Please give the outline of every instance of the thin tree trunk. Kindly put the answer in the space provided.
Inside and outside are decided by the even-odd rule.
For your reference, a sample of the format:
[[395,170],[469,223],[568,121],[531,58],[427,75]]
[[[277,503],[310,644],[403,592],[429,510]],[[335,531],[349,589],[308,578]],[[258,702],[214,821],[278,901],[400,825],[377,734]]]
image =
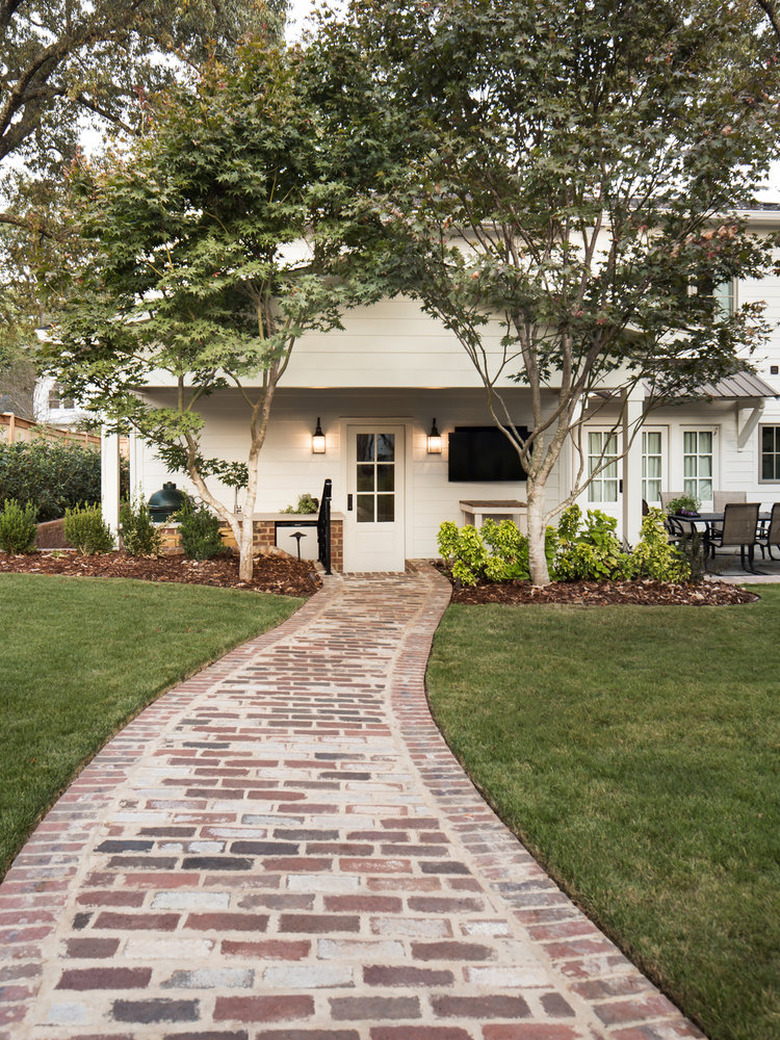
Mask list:
[[253,575],[253,568],[254,546],[253,539],[254,529],[253,512],[242,517],[239,526],[240,530],[239,549],[239,580],[246,582],[251,582]]
[[538,484],[533,477],[529,475],[526,486],[527,496],[527,514],[530,576],[533,585],[542,586],[550,583],[550,575],[545,551],[546,533],[546,521],[544,507],[545,489],[543,484]]

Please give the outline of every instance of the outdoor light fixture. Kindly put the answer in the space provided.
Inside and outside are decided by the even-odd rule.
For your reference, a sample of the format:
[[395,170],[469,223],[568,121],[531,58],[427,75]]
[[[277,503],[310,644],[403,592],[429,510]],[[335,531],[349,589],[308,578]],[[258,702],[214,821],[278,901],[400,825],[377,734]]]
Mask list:
[[442,439],[437,427],[436,421],[435,417],[432,422],[431,430],[427,437],[427,454],[442,454]]
[[312,436],[312,454],[324,454],[326,451],[326,445],[325,436],[321,427],[320,417],[318,417],[315,430]]

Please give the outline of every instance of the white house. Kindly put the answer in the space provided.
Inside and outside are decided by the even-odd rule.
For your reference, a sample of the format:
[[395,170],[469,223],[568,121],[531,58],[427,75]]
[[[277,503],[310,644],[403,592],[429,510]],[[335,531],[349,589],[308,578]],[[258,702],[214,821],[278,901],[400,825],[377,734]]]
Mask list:
[[[275,533],[277,544],[294,552],[289,529],[278,524],[291,518],[277,515],[305,492],[318,497],[326,477],[332,479],[334,519],[343,525],[343,562],[337,549],[335,564],[349,571],[399,571],[406,560],[436,556],[436,534],[442,521],[470,522],[484,515],[513,517],[523,525],[524,481],[514,476],[499,480],[483,464],[491,423],[481,382],[454,336],[410,301],[395,299],[346,314],[343,332],[307,335],[297,343],[275,397],[267,440],[260,457],[257,520]],[[661,490],[685,491],[712,509],[714,491],[745,491],[748,500],[770,505],[780,494],[780,397],[780,330],[762,359],[755,360],[758,377],[738,377],[709,388],[710,400],[673,404],[653,413],[623,460],[620,433],[609,433],[617,412],[602,406],[584,428],[583,448],[591,456],[614,453],[616,459],[591,483],[581,503],[616,515],[627,541],[637,540],[643,501],[657,505]],[[223,391],[204,402],[203,453],[234,461],[245,458],[247,420],[237,391]],[[172,479],[183,489],[190,489],[182,474],[170,474],[146,444],[131,438],[131,486],[148,497]],[[732,301],[765,300],[767,320],[780,328],[780,277],[734,284]],[[564,501],[572,484],[577,453],[568,445],[548,486],[548,506]],[[115,520],[118,483],[114,437],[104,444],[105,509],[108,520]],[[505,378],[500,387],[517,425],[527,424],[530,393]],[[767,208],[751,216],[757,230],[780,227],[780,208]],[[172,391],[162,383],[146,389],[150,401],[164,403]],[[319,421],[324,437],[324,453],[313,452],[313,437]],[[441,451],[428,441],[434,422],[441,436]],[[235,492],[222,486],[220,495],[232,508]],[[629,416],[641,413],[641,399],[628,402]],[[312,555],[314,537],[304,544],[304,555]],[[548,391],[550,409],[555,406],[556,392]]]

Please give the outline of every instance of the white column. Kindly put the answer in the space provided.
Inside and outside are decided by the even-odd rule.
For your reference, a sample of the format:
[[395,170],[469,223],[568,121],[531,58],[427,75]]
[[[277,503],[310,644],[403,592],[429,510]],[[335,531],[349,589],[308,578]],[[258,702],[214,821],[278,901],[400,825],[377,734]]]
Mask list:
[[112,433],[107,433],[104,428],[101,432],[101,464],[102,510],[103,519],[115,537],[118,533],[119,523],[120,491],[120,468],[119,435]]
[[630,545],[635,546],[640,536],[642,520],[642,435],[640,427],[643,408],[643,389],[639,387],[631,391],[624,400],[623,424],[622,429],[624,447],[627,447],[623,460],[622,473],[623,482],[622,505],[622,529],[623,537]]

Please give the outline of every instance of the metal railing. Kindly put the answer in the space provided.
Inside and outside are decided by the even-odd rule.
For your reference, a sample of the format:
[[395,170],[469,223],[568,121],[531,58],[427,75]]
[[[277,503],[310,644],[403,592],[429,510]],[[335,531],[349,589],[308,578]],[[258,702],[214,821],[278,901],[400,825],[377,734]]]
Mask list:
[[329,477],[324,482],[317,522],[318,560],[323,566],[327,575],[331,575],[331,514],[332,481]]

